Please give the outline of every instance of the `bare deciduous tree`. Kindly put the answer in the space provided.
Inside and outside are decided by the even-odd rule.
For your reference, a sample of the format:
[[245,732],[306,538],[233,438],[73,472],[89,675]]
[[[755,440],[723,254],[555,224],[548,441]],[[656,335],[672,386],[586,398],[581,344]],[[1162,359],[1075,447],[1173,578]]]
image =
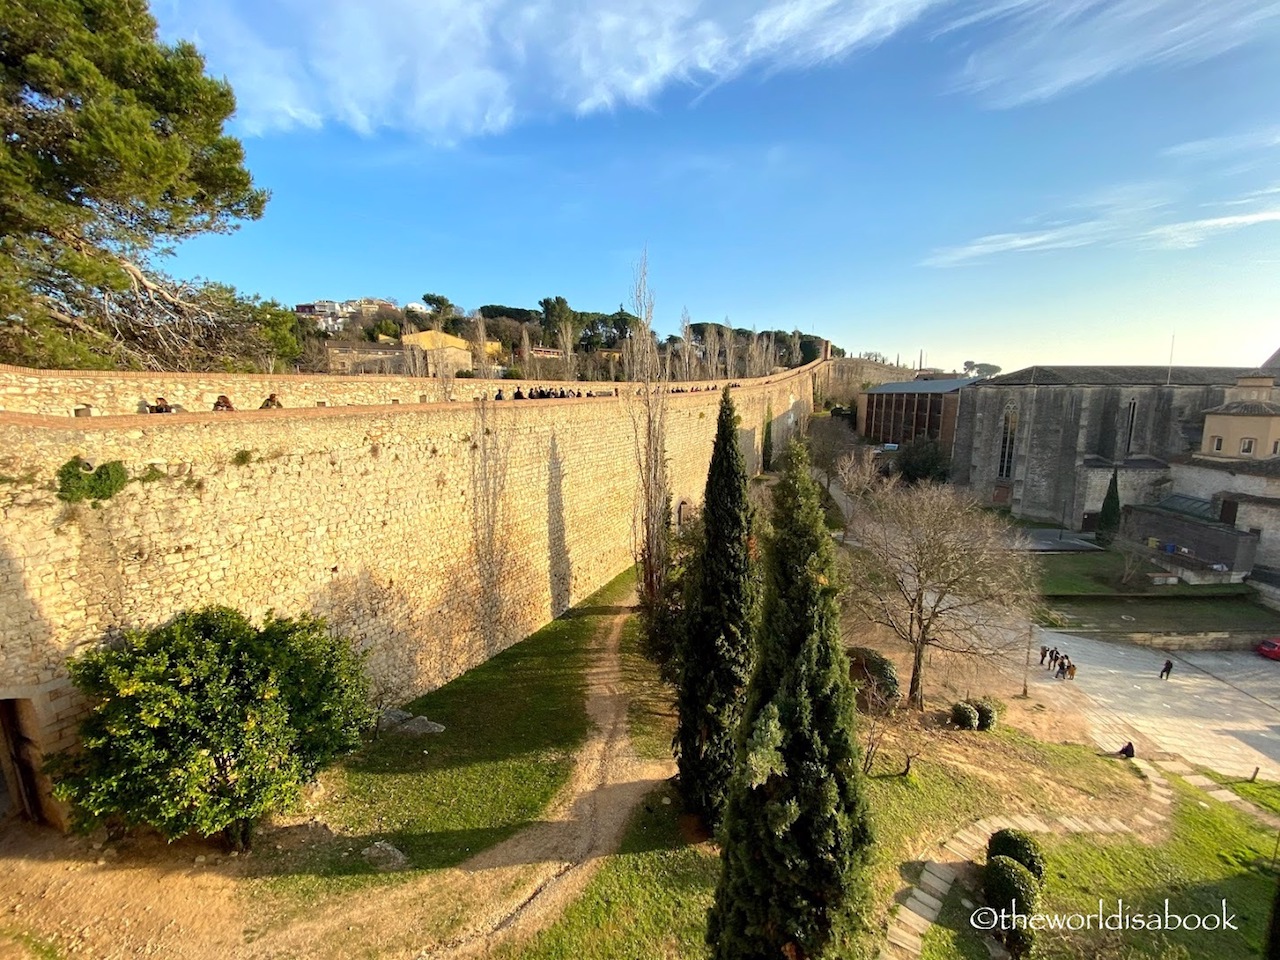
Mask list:
[[1143,545],[1127,539],[1117,539],[1112,547],[1119,552],[1123,560],[1123,568],[1120,583],[1126,586],[1130,584],[1147,561],[1150,551]]
[[681,319],[681,379],[687,381],[694,379],[695,368],[693,339],[691,318],[687,308],[683,308]]
[[472,326],[472,349],[475,367],[475,376],[480,379],[486,380],[492,376],[492,369],[488,355],[488,344],[486,322],[485,318],[477,313]]
[[725,363],[725,377],[732,378],[736,376],[737,358],[737,339],[732,327],[728,316],[726,315],[724,323],[726,330],[724,341]]
[[708,380],[718,378],[720,346],[719,327],[713,324],[707,324],[703,337],[705,360]]
[[432,328],[436,335],[434,339],[434,345],[429,351],[429,365],[433,374],[439,380],[441,400],[452,401],[455,371],[452,362],[447,359],[447,353],[444,341],[443,322],[438,311],[434,316]]
[[665,434],[669,385],[666,380],[652,331],[654,299],[647,280],[647,250],[636,267],[632,292],[632,312],[639,318],[634,334],[624,350],[631,358],[631,378],[636,385],[627,384],[628,410],[632,419],[635,450],[640,479],[639,529],[636,536],[637,558],[641,570],[640,601],[652,608],[661,597],[668,570],[670,487],[666,461]]
[[1030,554],[1019,549],[1015,530],[1002,518],[945,486],[923,484],[913,487],[880,486],[869,491],[852,518],[851,528],[860,548],[851,557],[849,595],[851,605],[872,621],[886,626],[913,650],[913,664],[907,699],[910,705],[923,710],[926,654],[930,649],[961,656],[1000,659],[1022,653],[1025,633],[1022,624],[1035,596],[1034,562]]
[[557,337],[563,360],[563,380],[577,380],[576,371],[574,345],[574,331],[573,322],[564,319],[557,327]]

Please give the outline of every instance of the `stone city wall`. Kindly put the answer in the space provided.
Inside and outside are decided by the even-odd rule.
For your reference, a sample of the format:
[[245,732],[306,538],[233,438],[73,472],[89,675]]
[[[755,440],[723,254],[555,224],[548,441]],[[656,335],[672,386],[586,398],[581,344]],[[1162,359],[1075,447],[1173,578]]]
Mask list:
[[[325,397],[379,397],[381,406],[77,418],[0,411],[0,699],[16,699],[36,717],[30,735],[45,754],[70,745],[82,708],[64,673],[66,658],[124,628],[156,626],[185,609],[219,602],[259,616],[319,613],[369,653],[369,672],[380,701],[397,702],[440,685],[522,638],[630,566],[638,485],[632,418],[642,411],[630,388],[618,398],[425,404],[386,404],[388,390],[425,388],[372,378],[331,385]],[[62,375],[62,391],[44,389],[58,377],[26,374],[38,393],[21,395],[40,410],[75,401],[80,388],[105,407],[130,396],[135,382],[174,398],[176,384],[226,394],[234,382],[297,398],[327,386],[327,378],[179,378],[156,387],[156,377]],[[734,389],[749,469],[757,469],[767,410],[778,450],[811,409],[817,364]],[[670,395],[666,438],[675,505],[700,503],[715,430],[717,392]],[[136,480],[101,505],[63,503],[55,494],[57,469],[77,455],[97,465],[120,460]]]
[[[569,382],[549,380],[493,380],[375,375],[183,373],[94,371],[50,371],[0,365],[0,410],[51,416],[109,416],[147,413],[147,406],[161,396],[181,412],[209,412],[220,395],[228,396],[237,412],[257,409],[266,397],[275,392],[285,408],[421,404],[469,401],[483,395],[492,398],[500,388],[508,398],[520,387],[568,388]],[[846,363],[865,373],[868,362],[839,360],[813,363],[803,368],[814,376],[819,387],[846,382]],[[584,381],[572,384],[584,393],[612,394],[623,383]],[[795,376],[796,370],[761,378],[734,380],[745,388]],[[675,388],[710,387],[703,382],[676,383]]]

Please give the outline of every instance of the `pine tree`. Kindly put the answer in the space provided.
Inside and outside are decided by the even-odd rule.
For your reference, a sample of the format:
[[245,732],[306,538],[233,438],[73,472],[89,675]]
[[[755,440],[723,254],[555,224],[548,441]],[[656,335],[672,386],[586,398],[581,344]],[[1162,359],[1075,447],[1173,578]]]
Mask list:
[[844,923],[855,916],[867,893],[863,873],[872,838],[854,728],[854,695],[839,638],[833,549],[805,452],[794,442],[788,449],[783,477],[774,492],[774,528],[757,665],[750,683],[739,742],[739,754],[721,828],[722,870],[706,936],[716,960],[744,960],[748,958],[805,960],[823,955]]
[[755,595],[749,538],[751,520],[745,462],[738,441],[735,409],[726,386],[722,396],[713,451],[704,496],[702,545],[698,562],[692,564],[685,627],[682,632],[681,673],[677,694],[679,721],[676,744],[682,790],[687,807],[713,828],[719,820],[734,765],[737,733],[752,662],[751,624]]
[[1109,546],[1114,540],[1119,529],[1121,515],[1117,471],[1113,471],[1099,516],[1096,537],[1097,542],[1104,546]]

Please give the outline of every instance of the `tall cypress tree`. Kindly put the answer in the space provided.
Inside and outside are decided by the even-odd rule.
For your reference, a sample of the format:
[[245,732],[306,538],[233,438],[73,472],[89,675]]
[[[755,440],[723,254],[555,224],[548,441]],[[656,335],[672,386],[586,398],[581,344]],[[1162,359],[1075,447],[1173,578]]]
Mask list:
[[764,615],[759,642],[759,661],[751,680],[740,734],[739,753],[721,827],[722,869],[706,937],[716,960],[792,958],[798,960],[823,956],[844,919],[853,915],[867,893],[863,874],[872,838],[854,728],[854,695],[839,637],[833,549],[805,451],[793,442],[788,450],[782,479],[774,491],[774,538],[770,550]]
[[1118,486],[1118,477],[1117,470],[1113,471],[1098,520],[1096,535],[1097,542],[1108,547],[1114,540],[1119,530],[1121,513]]
[[694,581],[689,587],[685,628],[682,632],[681,672],[677,695],[679,718],[676,746],[681,786],[687,807],[702,816],[710,828],[718,823],[734,765],[737,734],[752,663],[751,622],[755,597],[749,539],[751,522],[746,465],[738,440],[735,409],[726,386],[722,396],[713,451],[704,494],[703,539],[698,562],[690,566]]

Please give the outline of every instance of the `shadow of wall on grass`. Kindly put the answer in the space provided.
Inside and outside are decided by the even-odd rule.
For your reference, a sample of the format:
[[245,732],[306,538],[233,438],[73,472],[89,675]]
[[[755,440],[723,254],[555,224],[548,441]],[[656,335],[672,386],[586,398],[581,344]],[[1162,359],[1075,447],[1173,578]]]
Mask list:
[[572,582],[572,570],[568,552],[566,522],[564,506],[564,463],[559,451],[556,435],[553,431],[548,452],[547,528],[549,559],[549,580],[552,616],[559,616],[569,608],[571,602]]

